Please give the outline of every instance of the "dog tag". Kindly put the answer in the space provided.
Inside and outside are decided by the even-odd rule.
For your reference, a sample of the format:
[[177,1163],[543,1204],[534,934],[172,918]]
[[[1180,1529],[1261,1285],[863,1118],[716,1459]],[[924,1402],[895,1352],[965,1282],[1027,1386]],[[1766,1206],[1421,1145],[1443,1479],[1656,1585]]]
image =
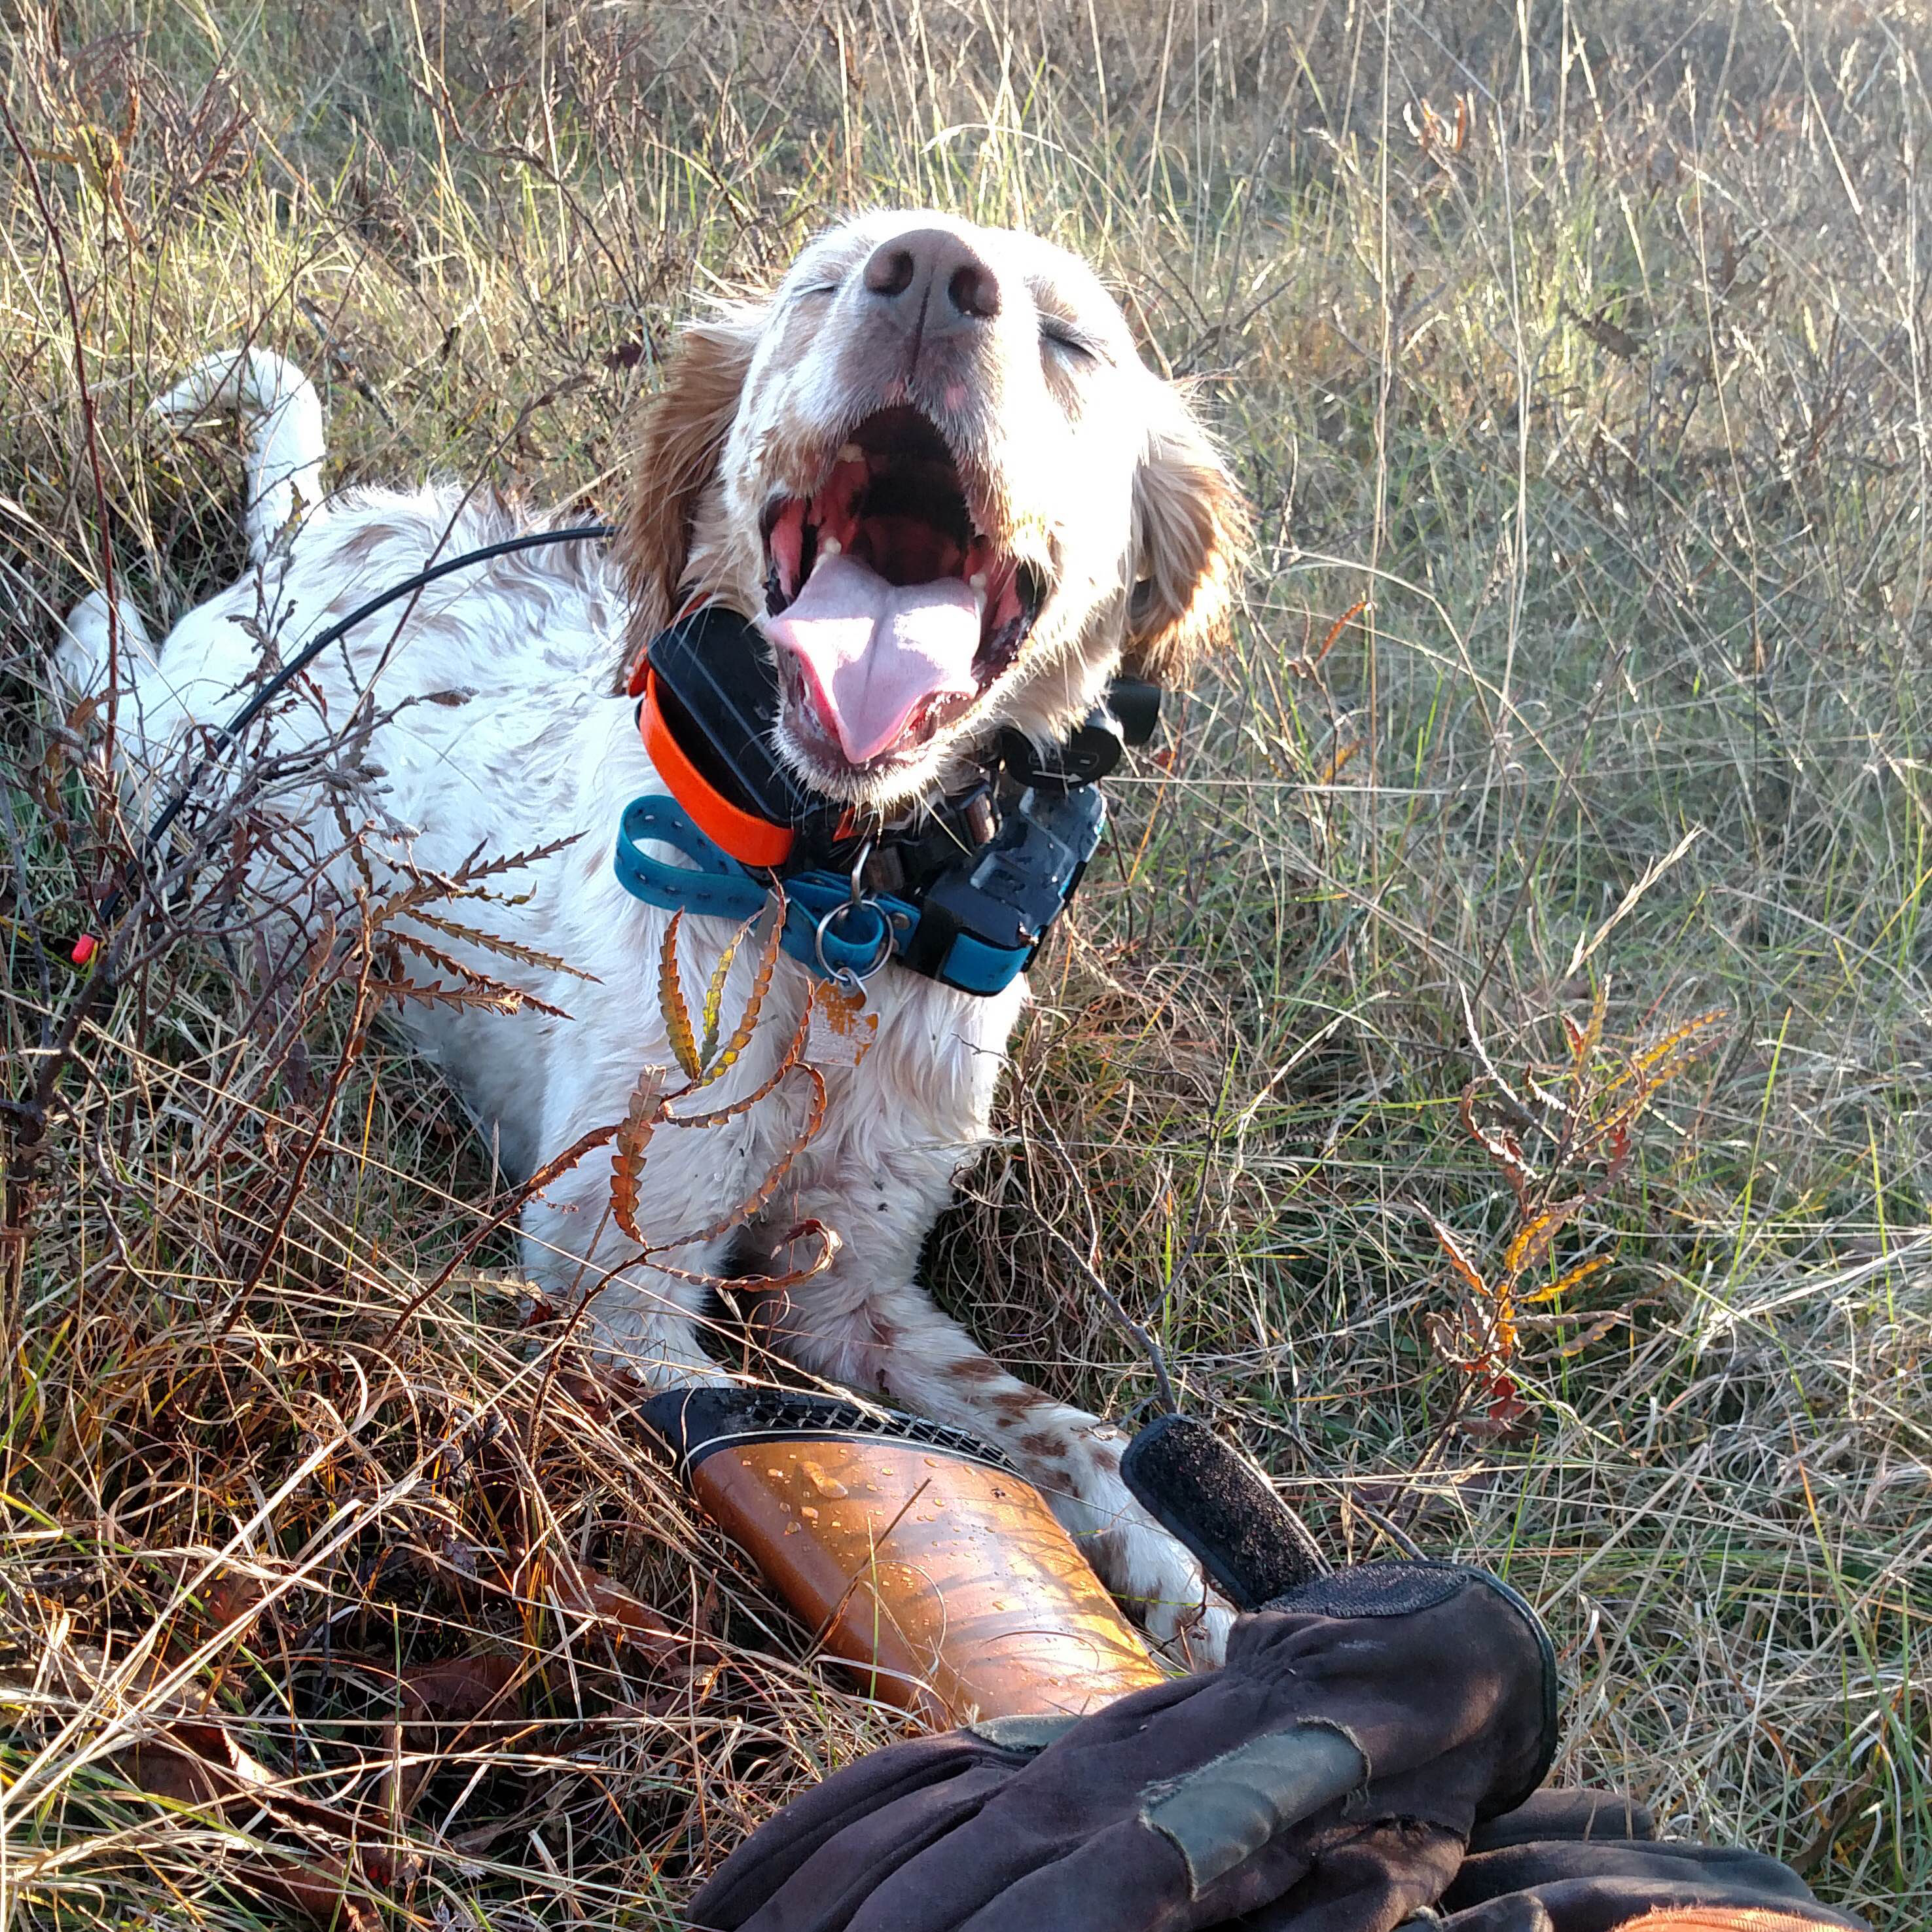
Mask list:
[[802,1058],[808,1064],[820,1069],[855,1066],[873,1045],[878,1024],[878,1012],[866,1010],[866,998],[863,984],[851,988],[836,980],[820,980],[813,984],[807,1037]]

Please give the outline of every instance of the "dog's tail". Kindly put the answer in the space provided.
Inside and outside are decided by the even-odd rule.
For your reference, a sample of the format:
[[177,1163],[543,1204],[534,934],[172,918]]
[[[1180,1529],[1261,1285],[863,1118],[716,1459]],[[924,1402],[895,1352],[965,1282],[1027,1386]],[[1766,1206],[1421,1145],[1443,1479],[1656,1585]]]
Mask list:
[[312,523],[322,501],[321,472],[325,454],[324,414],[320,399],[310,381],[296,364],[271,350],[220,351],[205,358],[150,407],[153,414],[178,423],[207,410],[220,408],[238,412],[249,428],[250,444],[246,497],[246,514],[250,556],[258,563],[266,560],[272,539],[298,514]]

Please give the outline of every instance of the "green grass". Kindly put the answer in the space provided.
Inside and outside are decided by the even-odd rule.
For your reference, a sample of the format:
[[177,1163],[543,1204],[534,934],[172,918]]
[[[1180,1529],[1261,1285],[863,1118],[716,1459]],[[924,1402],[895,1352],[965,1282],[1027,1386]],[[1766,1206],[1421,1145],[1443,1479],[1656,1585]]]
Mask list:
[[[104,545],[152,617],[171,618],[239,565],[232,439],[218,428],[182,440],[141,412],[180,366],[208,347],[253,337],[291,353],[324,387],[336,477],[431,468],[606,509],[619,500],[634,410],[678,322],[718,291],[772,274],[820,222],[861,202],[932,202],[1052,235],[1093,259],[1119,292],[1152,359],[1198,386],[1257,512],[1259,538],[1231,656],[1116,789],[1116,836],[1038,979],[998,1144],[928,1258],[940,1297],[1002,1356],[1057,1389],[1130,1417],[1154,1379],[1082,1266],[1090,1216],[1107,1280],[1156,1333],[1187,1400],[1246,1442],[1328,1536],[1361,1552],[1388,1517],[1431,1547],[1498,1562],[1544,1608],[1564,1656],[1568,1712],[1562,1769],[1616,1780],[1675,1828],[1748,1841],[1799,1862],[1822,1894],[1900,1928],[1932,1918],[1932,362],[1927,345],[1924,23],[1906,4],[1666,9],[1041,5],[1024,17],[932,7],[87,4],[0,14],[0,641],[4,641],[10,1090],[26,1099],[76,983],[58,962],[112,824],[95,722],[63,720],[46,689],[56,617],[101,576]],[[379,1840],[382,1769],[394,1740],[368,1659],[419,1661],[482,1644],[517,1660],[524,1715],[443,1750],[417,1835],[431,1846],[412,1909],[472,1923],[664,1924],[709,1833],[721,1841],[892,1723],[800,1660],[798,1633],[684,1511],[620,1426],[560,1377],[542,1388],[488,1273],[376,1347],[398,1310],[478,1222],[491,1180],[432,1077],[380,1031],[334,1086],[344,1007],[326,998],[309,1020],[308,1079],[218,956],[158,947],[110,1011],[88,1016],[43,1137],[10,1116],[4,1237],[5,1408],[0,1412],[1,1892],[21,1924],[279,1923],[248,1837],[287,1832],[165,1809],[126,1754],[110,1663],[146,1634],[190,1660],[182,1692],[134,1683],[134,1709],[212,1694],[246,1747],[280,1774],[360,1807]],[[1532,1412],[1508,1436],[1449,1356],[1494,1341],[1493,1311],[1457,1288],[1426,1215],[1450,1228],[1493,1282],[1521,1210],[1460,1107],[1493,1131],[1505,1082],[1532,1114],[1604,1095],[1632,1054],[1711,1008],[1712,1051],[1678,1073],[1610,1176],[1532,1122],[1524,1151],[1554,1191],[1590,1196],[1522,1290],[1608,1258],[1570,1294],[1520,1307],[1513,1372]],[[567,1548],[724,1646],[724,1664],[613,1651],[607,1633],[466,1595],[431,1559],[513,1499],[532,1549]],[[196,1609],[212,1563],[284,1592],[275,1607],[231,1618]],[[1604,1037],[1577,1064],[1562,1030],[1606,988]],[[493,1414],[518,1454],[452,1450]],[[317,1667],[325,1624],[364,1672]]]

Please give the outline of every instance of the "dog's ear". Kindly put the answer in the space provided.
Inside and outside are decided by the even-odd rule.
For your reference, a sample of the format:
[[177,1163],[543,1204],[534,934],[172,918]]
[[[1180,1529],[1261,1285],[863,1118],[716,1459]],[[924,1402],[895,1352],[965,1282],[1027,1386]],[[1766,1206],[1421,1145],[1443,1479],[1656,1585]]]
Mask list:
[[1134,485],[1136,583],[1131,596],[1125,668],[1164,685],[1179,682],[1226,638],[1249,534],[1248,508],[1218,452],[1175,391],[1160,383],[1146,448]]
[[632,599],[631,656],[634,657],[674,616],[690,556],[693,521],[701,494],[716,473],[758,343],[763,311],[748,307],[685,328],[668,364],[663,388],[645,411],[629,506],[617,536],[618,552],[627,574]]

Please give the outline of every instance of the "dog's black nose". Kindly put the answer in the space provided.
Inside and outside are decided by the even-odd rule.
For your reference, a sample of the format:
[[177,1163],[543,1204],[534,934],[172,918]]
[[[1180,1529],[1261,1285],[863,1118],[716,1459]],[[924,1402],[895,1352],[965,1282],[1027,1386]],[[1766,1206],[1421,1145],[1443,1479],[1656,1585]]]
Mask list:
[[923,319],[925,332],[932,334],[998,316],[1002,302],[999,283],[994,270],[956,234],[937,228],[915,230],[896,237],[880,245],[868,260],[864,273],[865,286],[874,296]]

